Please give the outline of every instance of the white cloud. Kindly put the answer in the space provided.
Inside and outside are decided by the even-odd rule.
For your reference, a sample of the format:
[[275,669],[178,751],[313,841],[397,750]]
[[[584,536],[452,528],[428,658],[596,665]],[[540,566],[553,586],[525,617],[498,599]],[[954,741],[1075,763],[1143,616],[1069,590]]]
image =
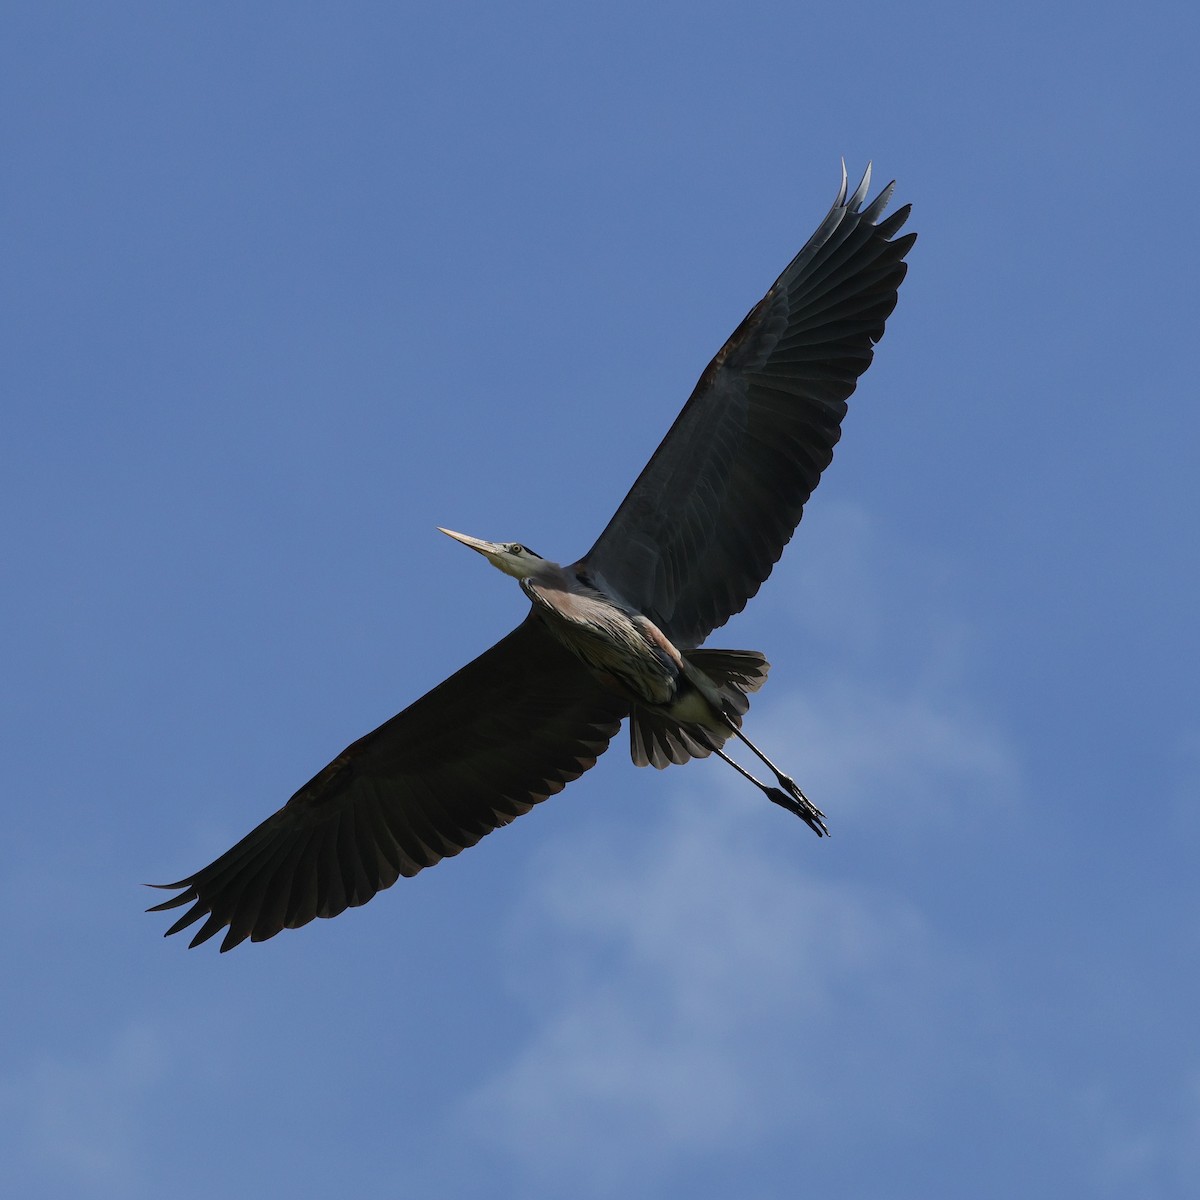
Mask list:
[[869,812],[873,821],[885,813],[897,820],[945,820],[974,809],[992,810],[1010,803],[1020,775],[1013,752],[1000,731],[972,714],[966,704],[920,691],[897,694],[852,683],[837,683],[818,694],[798,693],[755,713],[755,738],[768,754],[779,747],[780,765],[798,778],[807,792],[821,804],[823,798],[836,797],[838,811],[831,818]]
[[[947,1094],[978,1069],[973,1030],[991,1019],[988,974],[965,950],[948,943],[903,894],[837,874],[846,864],[838,836],[868,816],[942,836],[1011,800],[1018,771],[1011,746],[956,693],[964,627],[944,620],[930,633],[923,662],[937,664],[903,689],[849,672],[836,680],[806,677],[804,690],[787,695],[776,681],[755,703],[747,731],[829,812],[834,839],[824,846],[715,761],[649,777],[660,798],[635,830],[596,829],[587,846],[551,847],[531,873],[538,882],[514,919],[511,984],[529,1010],[536,1030],[473,1095],[459,1116],[512,1162],[524,1192],[602,1196],[647,1188],[652,1177],[727,1151],[741,1154],[798,1130],[847,1151],[858,1129],[914,1130],[936,1121]],[[837,553],[810,557],[807,566],[836,590],[849,578],[856,593],[868,592],[869,521],[850,512],[848,536],[829,541]],[[871,598],[837,607],[837,638],[868,649],[886,620]],[[797,610],[811,613],[811,596]]]
[[[551,848],[533,874],[539,881],[516,920],[513,985],[533,1014],[538,1030],[470,1100],[463,1118],[513,1159],[525,1187],[543,1187],[547,1194],[587,1178],[592,1196],[614,1194],[629,1182],[714,1152],[744,1152],[803,1123],[807,1135],[835,1141],[863,1123],[881,1122],[895,1129],[932,1120],[936,1094],[970,1064],[948,1049],[978,1017],[979,980],[968,960],[941,944],[924,917],[900,896],[837,878],[827,853],[802,825],[773,810],[761,821],[763,800],[716,763],[686,770],[703,791],[656,807],[637,831],[595,833],[587,848]],[[865,810],[888,779],[887,803],[924,803],[923,821],[945,825],[953,809],[921,797],[945,791],[948,780],[991,803],[1005,793],[1014,768],[1000,741],[922,700],[888,701],[847,695],[766,708],[764,741],[789,726],[805,746],[804,784]],[[677,794],[681,771],[654,780]]]
[[[1054,1045],[1075,1020],[1070,991],[1038,993],[1038,973],[996,931],[998,919],[967,892],[939,896],[907,886],[921,862],[955,861],[947,880],[961,889],[971,854],[987,853],[981,827],[1021,815],[1021,756],[970,688],[973,633],[936,592],[937,564],[925,563],[905,581],[915,621],[890,611],[864,563],[879,549],[869,521],[851,512],[827,555],[809,555],[805,569],[833,592],[867,593],[824,623],[816,593],[793,594],[791,636],[833,632],[798,678],[780,671],[754,705],[747,730],[828,812],[834,837],[823,845],[716,762],[644,776],[648,801],[634,829],[597,822],[586,841],[574,830],[570,846],[550,845],[532,868],[530,893],[510,919],[509,986],[528,1015],[528,1029],[455,1114],[454,1134],[469,1128],[511,1172],[518,1195],[593,1197],[670,1192],[723,1158],[741,1173],[760,1163],[794,1163],[798,1139],[836,1164],[874,1153],[873,1179],[900,1161],[951,1178],[968,1163],[971,1138],[987,1127],[989,1152],[1020,1143],[1004,1179],[1027,1179],[1025,1194],[1056,1195],[1067,1177],[1102,1194],[1144,1193],[1155,1180],[1176,1183],[1197,1162],[1195,1105],[1183,1104],[1172,1129],[1087,1088],[1104,1069]],[[846,1186],[805,1159],[807,1191]],[[868,830],[878,873],[867,877],[861,864]],[[929,1194],[913,1180],[894,1195]],[[1053,959],[1047,974],[1061,983],[1064,965]],[[889,858],[879,847],[904,847]]]
[[[791,857],[755,843],[736,806],[695,798],[678,804],[631,858],[613,838],[596,846],[587,859],[548,877],[537,898],[544,918],[534,934],[547,961],[573,952],[593,964],[567,983],[552,978],[537,1033],[469,1103],[468,1120],[516,1157],[529,1179],[553,1191],[568,1179],[590,1178],[594,1195],[609,1194],[622,1180],[713,1150],[746,1149],[798,1122],[825,1137],[834,1133],[861,1081],[844,1075],[845,1062],[883,1052],[896,1033],[908,1058],[929,1009],[946,1004],[947,971],[920,916],[892,898],[802,874]],[[517,962],[531,1005],[544,975],[528,944]],[[845,1042],[857,1017],[866,1033],[858,1049]],[[901,1098],[876,1092],[875,1103],[888,1106]],[[809,836],[799,823],[789,834]]]

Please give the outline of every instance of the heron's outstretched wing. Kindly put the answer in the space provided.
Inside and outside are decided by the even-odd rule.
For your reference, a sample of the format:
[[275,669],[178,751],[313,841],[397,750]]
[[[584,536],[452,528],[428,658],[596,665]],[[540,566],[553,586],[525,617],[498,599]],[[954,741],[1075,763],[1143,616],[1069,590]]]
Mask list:
[[832,457],[848,399],[871,360],[907,269],[904,260],[916,234],[893,238],[908,216],[909,205],[881,222],[894,183],[864,209],[871,168],[848,200],[844,165],[842,186],[833,207],[816,232],[704,371],[689,401],[591,551],[580,563],[601,583],[651,618],[679,647],[694,647],[743,607],[767,577],[801,518],[803,507]]
[[532,613],[519,628],[401,713],[350,746],[274,814],[206,868],[167,887],[184,890],[150,912],[191,904],[191,908],[166,932],[171,935],[207,916],[190,945],[196,946],[227,926],[222,952],[249,937],[257,941],[367,902],[380,890],[470,846],[590,769],[618,730],[628,705],[601,687],[577,659],[552,639]]

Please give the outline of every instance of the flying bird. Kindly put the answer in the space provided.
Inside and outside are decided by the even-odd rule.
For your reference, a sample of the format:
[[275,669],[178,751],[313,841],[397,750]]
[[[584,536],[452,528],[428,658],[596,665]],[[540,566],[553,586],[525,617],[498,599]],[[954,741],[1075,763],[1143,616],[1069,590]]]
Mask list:
[[[396,881],[455,855],[591,769],[628,717],[633,762],[660,768],[715,754],[821,836],[828,832],[823,814],[741,729],[751,695],[763,685],[769,664],[758,651],[701,649],[709,634],[743,609],[776,564],[831,456],[852,394],[895,305],[915,233],[897,237],[911,206],[883,219],[894,182],[865,207],[872,168],[849,197],[844,163],[838,197],[820,226],[705,369],[686,405],[589,553],[564,567],[518,543],[488,541],[442,530],[518,581],[531,606],[523,622],[502,640],[396,716],[345,749],[276,812],[211,864],[166,888],[179,893],[148,911],[191,905],[169,929],[168,937],[203,919],[191,947],[226,929],[221,951],[360,906]],[[766,783],[726,752],[730,741],[740,741],[770,774]]]

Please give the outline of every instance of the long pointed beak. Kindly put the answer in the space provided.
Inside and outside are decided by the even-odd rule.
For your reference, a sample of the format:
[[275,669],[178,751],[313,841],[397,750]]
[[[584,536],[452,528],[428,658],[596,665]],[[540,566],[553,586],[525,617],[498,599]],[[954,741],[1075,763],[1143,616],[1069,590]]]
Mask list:
[[486,556],[497,554],[501,549],[499,544],[479,539],[454,531],[440,527],[437,527],[440,532]]

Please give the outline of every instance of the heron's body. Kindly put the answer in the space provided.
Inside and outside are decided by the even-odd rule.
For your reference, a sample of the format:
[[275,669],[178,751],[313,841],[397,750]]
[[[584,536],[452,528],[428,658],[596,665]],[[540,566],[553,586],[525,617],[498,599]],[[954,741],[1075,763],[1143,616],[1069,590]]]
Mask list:
[[[892,186],[864,208],[871,169],[851,196],[843,167],[842,187],[826,219],[712,360],[665,438],[589,553],[565,568],[520,546],[452,534],[520,583],[532,606],[521,625],[450,678],[336,757],[276,812],[208,866],[168,887],[180,893],[154,909],[191,905],[168,935],[204,919],[193,946],[228,926],[221,950],[363,904],[384,888],[472,845],[589,770],[628,717],[633,761],[660,768],[716,753],[773,801],[825,835],[823,815],[741,730],[750,697],[766,680],[768,663],[757,651],[707,649],[702,643],[757,592],[794,531],[840,436],[848,401],[894,306],[914,234],[896,238],[909,209],[882,220]],[[775,784],[763,783],[724,751],[736,737],[773,773]]]
[[658,706],[668,706],[675,700],[683,667],[682,655],[651,620],[598,589],[584,576],[548,563],[549,569],[521,581],[522,587],[552,636],[595,672],[597,676],[631,701]]
[[[441,531],[484,555],[495,567],[519,579],[521,587],[532,603],[531,616],[586,667],[600,684],[628,702],[631,710],[633,757],[636,764],[661,766],[685,760],[638,752],[638,733],[646,734],[644,714],[653,714],[663,728],[672,729],[677,738],[687,730],[693,732],[688,757],[701,757],[722,745],[736,729],[746,709],[745,694],[761,684],[767,665],[761,655],[750,651],[681,651],[649,617],[597,586],[582,561],[566,567],[541,558],[518,543],[492,543],[448,530]],[[730,655],[739,668],[753,663],[752,671],[732,682],[725,671],[715,680],[689,654],[713,666]],[[679,746],[690,745],[686,737]]]

